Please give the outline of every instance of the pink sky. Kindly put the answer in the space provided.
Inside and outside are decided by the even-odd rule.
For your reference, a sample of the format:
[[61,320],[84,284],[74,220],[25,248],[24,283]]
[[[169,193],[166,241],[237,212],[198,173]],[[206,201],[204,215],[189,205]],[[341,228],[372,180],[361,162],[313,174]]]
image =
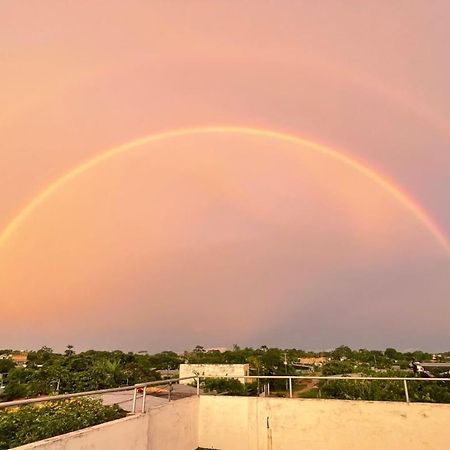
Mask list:
[[[425,226],[395,198],[359,172],[303,146],[237,134],[183,137],[145,145],[106,161],[65,184],[29,215],[0,250],[0,348],[52,346],[59,349],[72,342],[77,348],[182,349],[194,346],[265,345],[328,348],[344,343],[358,347],[383,347],[448,349],[449,331],[450,256]],[[450,167],[450,61],[448,57],[450,7],[447,2],[270,2],[116,2],[4,1],[0,7],[0,229],[4,229],[24,206],[58,177],[105,150],[152,133],[184,127],[231,125],[282,131],[341,150],[391,180],[424,209],[445,235],[450,235],[449,181]]]

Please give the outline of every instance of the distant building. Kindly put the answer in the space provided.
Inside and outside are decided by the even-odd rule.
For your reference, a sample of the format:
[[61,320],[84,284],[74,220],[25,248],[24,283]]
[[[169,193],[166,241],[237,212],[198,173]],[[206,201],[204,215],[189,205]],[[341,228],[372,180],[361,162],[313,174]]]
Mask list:
[[[193,376],[218,377],[216,378],[225,377],[229,377],[239,379],[242,383],[246,383],[244,376],[249,376],[249,364],[180,364],[179,374],[180,378]],[[189,384],[193,382],[193,380],[181,380],[180,384]]]
[[329,361],[329,358],[325,357],[304,357],[302,358],[298,358],[298,363],[304,365],[312,365],[321,366]]
[[161,370],[156,370],[161,376],[162,380],[163,379],[177,378],[179,374],[178,370],[174,369],[159,369]]
[[12,354],[10,357],[10,358],[14,363],[16,366],[25,367],[27,363],[27,354],[22,353],[20,354]]

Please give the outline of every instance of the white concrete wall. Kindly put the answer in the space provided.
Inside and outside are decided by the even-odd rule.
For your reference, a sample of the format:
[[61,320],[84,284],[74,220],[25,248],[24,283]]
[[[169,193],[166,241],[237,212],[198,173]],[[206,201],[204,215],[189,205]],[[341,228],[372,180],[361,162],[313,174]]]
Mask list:
[[198,437],[199,425],[198,421],[199,415],[199,398],[196,396],[181,399],[150,410],[149,414],[148,443],[148,450],[195,450],[198,446]]
[[155,450],[195,450],[198,445],[198,403],[198,397],[194,396],[173,402],[151,409],[148,413],[132,416],[45,440],[19,447],[22,450]]
[[450,405],[351,401],[331,400],[202,396],[183,399],[153,409],[145,414],[133,416],[24,446],[19,449],[26,450],[192,450],[201,447],[228,450],[276,450],[297,449],[320,450],[433,450],[447,447],[450,440]]
[[[180,378],[194,376],[198,374],[201,376],[220,377],[231,377],[238,378],[243,384],[246,380],[240,377],[249,376],[249,364],[180,364],[179,374]],[[181,380],[180,384],[190,384],[195,380]]]
[[23,446],[17,447],[23,450],[101,450],[105,449],[112,450],[122,450],[126,449],[141,450],[147,450],[148,424],[148,415],[136,415],[88,428]]
[[450,405],[376,402],[328,400],[201,396],[199,412],[199,447],[233,450],[274,450],[295,449],[322,450],[326,449],[337,450],[427,450],[447,448],[450,440]]

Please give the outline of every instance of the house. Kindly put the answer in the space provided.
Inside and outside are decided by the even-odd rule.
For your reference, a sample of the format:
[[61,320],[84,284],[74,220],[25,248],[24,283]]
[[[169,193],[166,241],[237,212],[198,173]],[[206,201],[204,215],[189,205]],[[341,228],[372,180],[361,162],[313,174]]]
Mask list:
[[14,363],[17,366],[22,367],[26,367],[27,363],[27,354],[25,353],[21,353],[19,354],[12,354],[10,357],[10,358]]
[[329,358],[325,357],[305,357],[303,358],[298,358],[298,363],[304,365],[312,365],[321,366],[329,361]]

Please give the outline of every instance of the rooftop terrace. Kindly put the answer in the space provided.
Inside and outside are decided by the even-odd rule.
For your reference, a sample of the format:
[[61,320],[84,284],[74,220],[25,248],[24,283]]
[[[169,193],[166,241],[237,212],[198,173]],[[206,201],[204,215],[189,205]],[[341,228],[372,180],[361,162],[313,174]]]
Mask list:
[[[137,388],[130,403],[137,412],[121,419],[31,444],[18,448],[45,450],[122,450],[126,449],[143,450],[193,450],[198,449],[245,450],[277,450],[307,448],[311,450],[334,449],[338,450],[361,449],[376,450],[395,449],[410,450],[446,448],[450,439],[450,430],[448,423],[450,416],[450,404],[383,402],[263,397],[244,397],[197,395],[195,387],[193,396],[158,404],[150,402],[144,407],[145,393],[139,398]],[[358,382],[353,379],[347,382]]]

